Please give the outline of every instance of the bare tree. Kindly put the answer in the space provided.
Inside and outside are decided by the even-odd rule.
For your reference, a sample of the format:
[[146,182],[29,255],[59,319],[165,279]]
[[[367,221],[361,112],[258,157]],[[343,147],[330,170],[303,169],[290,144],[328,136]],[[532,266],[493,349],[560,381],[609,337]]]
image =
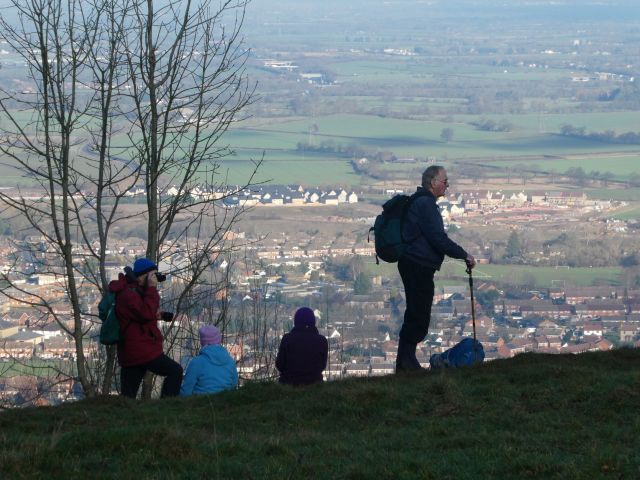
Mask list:
[[[170,1],[157,8],[152,0],[133,1],[125,45],[129,82],[129,98],[133,107],[127,136],[130,146],[131,160],[138,164],[144,178],[147,202],[148,258],[158,261],[179,254],[180,262],[173,265],[172,272],[182,280],[184,287],[176,298],[170,300],[176,310],[187,311],[204,296],[212,295],[218,288],[218,282],[207,273],[223,248],[223,242],[242,209],[221,209],[215,198],[236,195],[242,188],[215,192],[214,188],[220,166],[219,160],[231,154],[231,150],[221,142],[221,137],[253,98],[253,89],[244,72],[247,51],[243,46],[240,35],[245,13],[246,0],[226,0],[220,3],[208,0],[199,2]],[[194,190],[203,185],[207,187],[194,196]],[[169,187],[173,194],[167,195]]]
[[[24,217],[37,236],[17,242],[16,272],[3,275],[2,293],[54,319],[75,340],[77,376],[87,396],[110,391],[114,364],[114,349],[107,349],[106,356],[87,360],[87,338],[93,326],[88,292],[104,292],[110,279],[105,264],[106,254],[117,239],[114,230],[124,222],[145,222],[148,234],[147,257],[166,265],[176,279],[170,298],[163,299],[176,311],[186,313],[202,298],[223,288],[212,267],[221,254],[235,247],[228,240],[243,208],[223,208],[225,200],[236,196],[251,184],[252,176],[242,186],[227,188],[219,160],[233,152],[222,142],[222,136],[252,100],[254,89],[245,75],[246,50],[240,35],[247,0],[165,2],[155,11],[152,0],[31,0],[27,3],[11,0],[18,14],[18,23],[0,20],[3,36],[29,67],[24,89],[0,91],[0,111],[5,115],[0,150],[31,182],[34,187],[11,195],[0,193],[5,212]],[[47,291],[29,289],[20,282],[33,273],[51,274],[58,284]],[[124,201],[140,182],[147,200],[144,208]],[[70,320],[56,307],[56,296],[65,296],[70,308]],[[35,263],[33,270],[20,269],[19,265]]]
[[34,263],[33,271],[17,272],[25,276],[35,272],[55,276],[60,293],[67,294],[72,313],[70,322],[55,309],[53,291],[34,293],[7,276],[8,286],[1,291],[6,295],[21,301],[50,316],[75,340],[78,377],[87,395],[95,395],[96,389],[87,366],[83,342],[88,329],[83,323],[80,292],[85,278],[78,274],[84,268],[73,248],[86,233],[84,219],[94,207],[86,200],[84,179],[91,177],[90,169],[86,169],[76,154],[82,144],[94,98],[94,92],[81,93],[81,86],[88,73],[89,52],[96,47],[102,11],[84,8],[81,2],[34,0],[28,3],[12,2],[18,13],[18,24],[13,26],[3,19],[1,25],[4,37],[12,48],[21,55],[27,66],[27,87],[20,92],[1,90],[0,107],[6,118],[0,149],[35,186],[29,196],[20,191],[18,195],[0,194],[0,199],[10,212],[25,217],[39,237],[20,243],[19,250],[24,258],[31,258],[33,262],[21,262],[16,258],[16,264]]
[[451,127],[447,127],[441,130],[440,138],[443,142],[448,143],[453,139],[454,135],[454,131]]

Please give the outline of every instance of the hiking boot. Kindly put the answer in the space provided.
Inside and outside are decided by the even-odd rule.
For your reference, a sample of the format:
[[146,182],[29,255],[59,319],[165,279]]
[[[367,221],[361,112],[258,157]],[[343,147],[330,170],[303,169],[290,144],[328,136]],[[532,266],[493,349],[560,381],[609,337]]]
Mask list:
[[416,344],[411,343],[401,339],[399,339],[398,350],[396,361],[396,372],[416,371],[422,369],[419,362],[416,357]]
[[407,343],[407,346],[406,355],[409,361],[413,368],[413,369],[418,370],[422,369],[422,368],[418,360],[417,361],[416,352],[417,344],[409,343]]

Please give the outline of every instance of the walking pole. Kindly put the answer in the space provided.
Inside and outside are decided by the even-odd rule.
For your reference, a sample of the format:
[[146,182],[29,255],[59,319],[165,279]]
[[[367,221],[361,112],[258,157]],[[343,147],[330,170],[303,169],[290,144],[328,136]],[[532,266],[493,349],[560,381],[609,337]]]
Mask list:
[[470,266],[467,266],[466,272],[468,273],[469,277],[469,281],[471,304],[472,321],[473,329],[473,337],[474,343],[473,347],[474,351],[474,366],[477,362],[477,347],[476,332],[475,311],[475,307],[473,287],[473,283],[472,270]]

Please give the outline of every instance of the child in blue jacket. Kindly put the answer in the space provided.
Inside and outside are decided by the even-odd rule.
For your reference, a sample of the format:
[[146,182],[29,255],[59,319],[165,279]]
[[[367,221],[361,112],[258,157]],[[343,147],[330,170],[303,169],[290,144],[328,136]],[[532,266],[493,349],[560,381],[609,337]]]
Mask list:
[[238,381],[238,375],[235,361],[221,344],[222,336],[220,331],[213,325],[206,325],[198,329],[202,348],[199,355],[193,358],[188,365],[181,388],[180,395],[187,396],[194,394],[202,394],[215,393],[236,388]]

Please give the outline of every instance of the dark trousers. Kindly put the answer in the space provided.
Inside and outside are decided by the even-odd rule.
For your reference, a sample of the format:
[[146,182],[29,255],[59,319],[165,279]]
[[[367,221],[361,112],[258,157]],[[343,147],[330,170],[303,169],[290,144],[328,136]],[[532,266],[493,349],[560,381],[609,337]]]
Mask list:
[[136,398],[139,387],[146,372],[150,371],[155,374],[165,377],[161,391],[161,398],[175,396],[179,394],[183,376],[183,369],[180,364],[176,362],[163,353],[162,355],[151,361],[144,364],[121,368],[121,394],[127,397]]
[[416,344],[424,340],[428,331],[434,292],[434,279],[435,269],[423,266],[407,258],[401,258],[398,263],[398,269],[405,289],[406,307],[404,315],[404,321],[399,335],[400,339],[412,344]]

